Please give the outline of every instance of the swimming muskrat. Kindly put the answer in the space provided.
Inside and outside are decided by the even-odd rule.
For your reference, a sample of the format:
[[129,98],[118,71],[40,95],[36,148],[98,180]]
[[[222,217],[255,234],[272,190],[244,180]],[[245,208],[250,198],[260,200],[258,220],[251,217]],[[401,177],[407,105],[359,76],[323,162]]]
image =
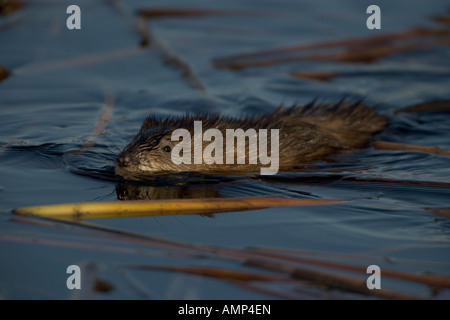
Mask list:
[[[261,133],[260,129],[265,129],[269,132],[273,129],[279,129],[279,171],[286,171],[316,160],[324,160],[330,155],[338,151],[361,148],[367,145],[373,137],[387,125],[386,119],[378,114],[372,109],[361,103],[340,102],[336,104],[317,104],[311,103],[302,107],[295,106],[290,108],[279,107],[274,112],[253,117],[238,119],[219,116],[197,115],[187,115],[183,118],[159,120],[151,116],[145,120],[139,132],[118,156],[116,166],[116,174],[128,178],[134,179],[147,175],[189,172],[202,174],[233,175],[259,172],[262,167],[261,162],[250,164],[249,144],[247,139],[245,145],[246,162],[242,164],[232,163],[224,161],[220,164],[195,163],[193,151],[191,164],[182,163],[175,164],[171,155],[172,151],[180,140],[171,141],[172,133],[177,129],[183,128],[189,131],[192,141],[185,141],[194,144],[194,121],[202,121],[202,131],[213,128],[220,130],[215,132],[221,134],[225,137],[227,129],[241,129],[245,131],[252,128]],[[202,149],[213,143],[211,139],[203,142]],[[271,149],[271,140],[268,138],[267,155]],[[234,151],[241,152],[245,150],[236,150],[237,142]],[[225,160],[225,151],[222,158]]]

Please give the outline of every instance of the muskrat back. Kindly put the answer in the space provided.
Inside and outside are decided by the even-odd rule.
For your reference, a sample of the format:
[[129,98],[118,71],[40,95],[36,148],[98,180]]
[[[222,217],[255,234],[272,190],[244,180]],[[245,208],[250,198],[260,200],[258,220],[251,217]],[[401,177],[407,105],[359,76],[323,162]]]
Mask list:
[[[365,147],[374,136],[387,125],[386,119],[378,114],[372,109],[360,103],[341,102],[337,104],[311,104],[301,107],[296,106],[289,108],[280,107],[273,112],[253,117],[238,119],[219,116],[197,115],[189,115],[176,119],[158,119],[149,116],[144,122],[139,132],[117,157],[116,173],[126,178],[137,178],[141,175],[176,173],[187,172],[226,175],[232,175],[258,172],[262,164],[255,163],[231,164],[225,162],[208,164],[195,162],[175,164],[170,153],[180,141],[172,141],[172,135],[176,129],[184,128],[191,133],[189,143],[194,143],[194,121],[201,121],[203,131],[210,129],[218,129],[225,136],[228,129],[241,129],[245,131],[253,129],[257,132],[261,129],[273,130],[278,128],[279,136],[279,167],[281,171],[288,171],[294,167],[303,165],[315,160],[324,160],[328,156],[338,151]],[[250,160],[249,143],[245,143],[245,150],[233,150],[237,152],[245,152]],[[200,148],[204,148],[213,142],[202,140]],[[271,150],[270,140],[267,147]]]

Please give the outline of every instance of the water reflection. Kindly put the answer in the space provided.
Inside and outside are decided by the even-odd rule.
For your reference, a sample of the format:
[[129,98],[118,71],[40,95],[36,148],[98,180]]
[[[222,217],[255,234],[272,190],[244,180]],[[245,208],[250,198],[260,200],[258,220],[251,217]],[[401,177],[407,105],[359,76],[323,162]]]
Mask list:
[[169,199],[205,198],[217,198],[222,197],[221,193],[214,186],[202,187],[186,185],[182,186],[157,186],[123,183],[119,183],[116,188],[117,199],[122,200],[146,200]]

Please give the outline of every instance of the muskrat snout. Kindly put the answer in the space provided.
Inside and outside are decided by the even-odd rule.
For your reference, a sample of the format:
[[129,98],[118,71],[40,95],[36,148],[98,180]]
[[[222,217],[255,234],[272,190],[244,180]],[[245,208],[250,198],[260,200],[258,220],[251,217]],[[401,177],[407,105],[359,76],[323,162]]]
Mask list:
[[118,157],[116,161],[117,166],[124,167],[128,167],[130,165],[131,161],[130,157],[126,154],[121,153]]
[[129,157],[125,156],[123,153],[119,154],[116,160],[115,173],[117,175],[123,176],[124,172],[124,168],[128,166],[129,164]]
[[123,177],[129,177],[130,175],[134,170],[133,165],[133,161],[129,153],[123,151],[123,152],[119,154],[116,160],[115,173],[116,174]]

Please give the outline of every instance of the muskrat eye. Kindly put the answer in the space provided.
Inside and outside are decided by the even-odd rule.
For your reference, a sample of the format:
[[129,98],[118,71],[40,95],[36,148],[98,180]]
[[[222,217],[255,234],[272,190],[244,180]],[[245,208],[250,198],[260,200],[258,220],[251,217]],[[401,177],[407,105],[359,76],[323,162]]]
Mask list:
[[171,152],[171,147],[169,146],[164,146],[163,150],[166,152]]

